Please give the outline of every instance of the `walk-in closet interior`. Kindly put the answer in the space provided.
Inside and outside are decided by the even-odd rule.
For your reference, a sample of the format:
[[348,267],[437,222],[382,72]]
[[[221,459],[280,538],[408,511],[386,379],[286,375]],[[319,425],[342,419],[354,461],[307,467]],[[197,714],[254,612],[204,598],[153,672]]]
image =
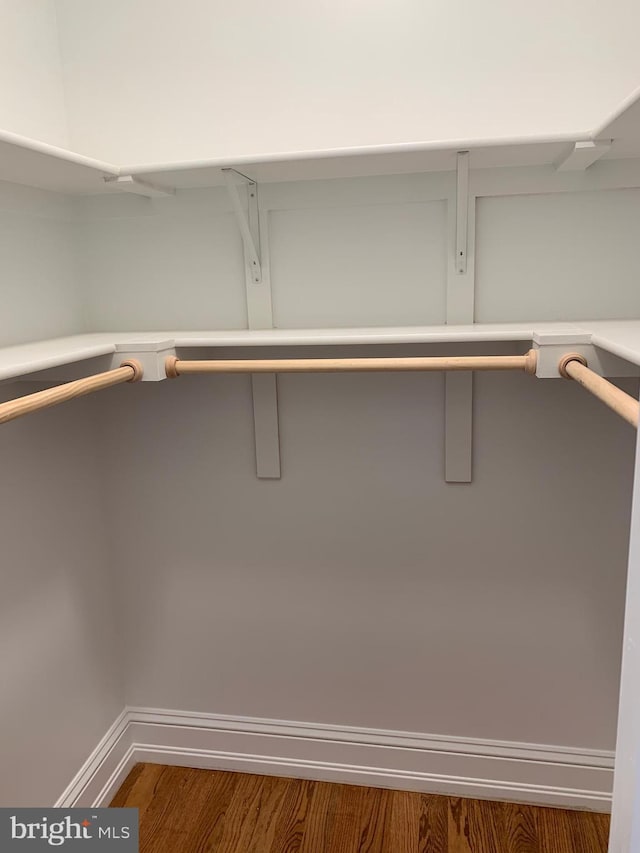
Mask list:
[[268,774],[612,813],[611,852],[633,851],[640,799],[640,478],[635,472],[640,350],[640,8],[636,2],[449,3],[444,0],[353,0],[295,3],[288,0],[0,0],[0,806],[106,805],[136,761]]

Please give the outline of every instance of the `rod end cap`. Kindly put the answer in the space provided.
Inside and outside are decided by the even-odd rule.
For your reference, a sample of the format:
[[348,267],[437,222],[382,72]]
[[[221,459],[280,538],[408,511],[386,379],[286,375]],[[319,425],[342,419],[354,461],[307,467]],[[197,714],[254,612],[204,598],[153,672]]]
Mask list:
[[135,382],[141,380],[144,374],[143,366],[138,360],[134,359],[130,359],[122,362],[120,366],[123,367],[128,367],[132,368],[134,372],[132,377],[127,381],[131,382]]
[[587,360],[583,355],[573,352],[575,353],[566,353],[560,360],[558,364],[558,369],[559,373],[563,378],[568,379],[573,378],[566,372],[567,365],[572,361],[577,361],[587,367]]
[[165,371],[167,378],[177,378],[179,375],[177,367],[178,360],[176,356],[168,356],[165,360]]

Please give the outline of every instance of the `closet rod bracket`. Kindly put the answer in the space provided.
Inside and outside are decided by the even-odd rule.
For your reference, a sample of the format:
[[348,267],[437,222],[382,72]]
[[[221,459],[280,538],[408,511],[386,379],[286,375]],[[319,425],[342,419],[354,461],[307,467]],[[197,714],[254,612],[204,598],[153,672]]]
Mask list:
[[126,359],[126,363],[139,364],[144,372],[144,377],[141,372],[139,377],[145,381],[161,381],[166,378],[165,367],[165,358],[175,353],[175,341],[171,339],[156,339],[152,340],[139,340],[116,344],[116,351],[112,357],[111,367],[115,367],[122,362],[122,359]]
[[567,327],[551,332],[538,332],[533,335],[533,346],[537,353],[536,376],[542,379],[554,379],[567,378],[562,371],[571,360],[586,361],[591,369],[603,376],[617,377],[640,376],[640,366],[632,363],[591,343],[591,333]]
[[[227,190],[242,239],[244,247],[247,264],[251,272],[251,278],[254,283],[258,284],[262,282],[262,267],[260,251],[260,237],[258,221],[258,208],[257,183],[247,176],[232,168],[223,168],[222,172]],[[248,208],[248,213],[242,204],[238,190],[238,183],[244,184],[247,188]]]
[[558,363],[558,371],[563,378],[575,381],[616,413],[637,430],[640,419],[640,404],[638,400],[589,368],[585,357],[578,353],[569,352],[565,354]]

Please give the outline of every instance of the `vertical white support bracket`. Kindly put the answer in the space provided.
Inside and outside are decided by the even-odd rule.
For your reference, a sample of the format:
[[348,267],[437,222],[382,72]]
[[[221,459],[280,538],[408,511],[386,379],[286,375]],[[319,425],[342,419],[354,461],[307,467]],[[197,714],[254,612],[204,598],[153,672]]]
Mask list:
[[640,849],[640,716],[638,712],[638,697],[640,693],[640,430],[636,442],[636,450],[630,534],[620,690],[613,790],[613,806],[608,850],[612,853],[629,853]]
[[[469,324],[474,322],[474,307],[475,285],[474,281],[475,217],[475,196],[469,192],[469,152],[458,152],[457,159],[455,206],[451,197],[449,205],[449,261],[448,266],[446,320],[447,324]],[[447,372],[445,376],[445,448],[444,457],[445,481],[452,483],[470,483],[472,479],[473,384],[472,372]]]
[[[253,282],[260,283],[262,279],[259,232],[257,224],[257,186],[250,178],[231,168],[224,168],[222,172],[232,207],[242,238],[245,254],[251,270]],[[247,186],[249,196],[248,213],[246,213],[240,199],[237,186],[238,181]],[[251,227],[250,218],[255,220],[255,228]],[[256,209],[252,218],[252,207]],[[250,187],[254,189],[252,193]]]
[[[234,214],[243,240],[245,260],[245,279],[248,325],[249,329],[264,329],[273,327],[266,218],[261,221],[258,199],[258,187],[256,182],[234,169],[224,169],[223,174]],[[252,389],[257,478],[263,479],[277,479],[281,477],[280,460],[277,386],[276,374],[252,374]],[[247,195],[247,209],[243,206],[237,185],[245,185]]]
[[457,153],[456,207],[456,271],[460,274],[465,274],[467,270],[469,203],[469,151]]
[[447,372],[445,378],[445,481],[449,483],[470,483],[472,479],[473,415],[473,371]]
[[256,474],[259,479],[277,479],[281,478],[280,460],[277,379],[276,374],[251,374],[253,405],[255,447],[256,457]]

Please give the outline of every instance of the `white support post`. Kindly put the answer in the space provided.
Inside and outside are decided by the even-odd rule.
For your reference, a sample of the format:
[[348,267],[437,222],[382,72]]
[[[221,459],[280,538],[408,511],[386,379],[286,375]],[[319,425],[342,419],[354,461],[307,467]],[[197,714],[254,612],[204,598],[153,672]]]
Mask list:
[[449,483],[470,483],[472,479],[473,417],[473,371],[447,372],[445,378],[445,481]]
[[[449,255],[447,287],[446,322],[450,324],[473,324],[475,287],[474,278],[475,220],[475,195],[469,193],[469,152],[458,152],[457,159],[455,206],[451,198],[449,205]],[[445,481],[452,483],[470,483],[472,478],[473,378],[472,372],[445,373]]]
[[456,207],[456,271],[460,274],[465,274],[467,270],[468,214],[469,188],[469,151],[457,153]]
[[[249,329],[267,329],[273,326],[268,247],[267,219],[260,216],[258,200],[258,187],[256,182],[234,169],[224,169],[224,177],[235,217],[242,237],[245,256],[245,279],[248,325]],[[277,377],[273,374],[253,374],[252,379],[252,389],[257,477],[261,479],[277,479],[281,477],[280,460],[277,385]],[[238,184],[245,184],[247,193],[247,212],[242,204],[238,190]]]
[[634,853],[640,849],[640,715],[638,710],[640,706],[640,431],[637,440],[630,532],[625,619],[623,638],[622,663],[614,778],[612,817],[608,853]]
[[256,460],[256,474],[259,479],[279,479],[281,475],[280,460],[278,407],[277,388],[277,377],[274,373],[252,374],[252,387]]

